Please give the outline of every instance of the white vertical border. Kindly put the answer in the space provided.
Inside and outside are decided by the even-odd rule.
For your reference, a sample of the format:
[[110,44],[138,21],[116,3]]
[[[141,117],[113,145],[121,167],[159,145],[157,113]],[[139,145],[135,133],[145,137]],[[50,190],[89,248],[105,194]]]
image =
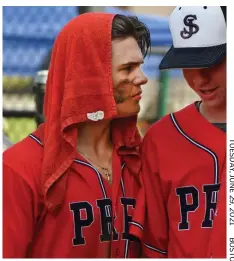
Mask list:
[[[230,238],[234,238],[234,224],[230,224],[231,213],[230,208],[234,211],[234,203],[230,205],[230,196],[234,197],[234,192],[231,193],[230,186],[234,184],[230,179],[231,175],[234,177],[234,171],[231,171],[230,166],[230,162],[234,163],[234,157],[231,158],[230,147],[234,148],[234,110],[233,106],[234,102],[234,80],[232,67],[233,67],[234,54],[232,46],[234,45],[233,38],[232,25],[234,22],[234,17],[232,12],[233,10],[231,2],[228,4],[227,13],[228,28],[227,41],[227,54],[228,52],[227,59],[227,127],[227,184],[227,260],[234,261],[234,239],[231,245]],[[232,219],[234,222],[234,216],[232,213]],[[232,181],[234,180],[233,177]]]

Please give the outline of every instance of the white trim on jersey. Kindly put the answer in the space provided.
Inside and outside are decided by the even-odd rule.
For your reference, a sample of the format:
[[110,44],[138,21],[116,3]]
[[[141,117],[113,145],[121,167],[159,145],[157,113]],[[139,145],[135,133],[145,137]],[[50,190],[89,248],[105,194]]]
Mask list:
[[144,230],[143,226],[139,223],[134,221],[131,221],[128,223],[134,225],[138,227],[143,231]]
[[[188,136],[182,129],[177,122],[173,113],[171,113],[170,116],[173,123],[175,127],[179,132],[182,136],[183,136],[190,142],[201,149],[207,152],[211,155],[214,160],[214,183],[217,184],[219,183],[219,176],[218,178],[219,173],[218,158],[214,152],[211,149],[207,148],[203,145],[197,142]],[[217,202],[217,194],[215,191],[215,196],[214,201]]]
[[33,139],[42,146],[43,146],[42,142],[35,136],[32,134],[30,134],[29,137],[31,137]]
[[87,166],[94,170],[98,177],[99,182],[103,193],[105,200],[107,197],[107,196],[105,188],[102,180],[101,175],[97,169],[95,167],[88,163],[77,159],[73,160],[77,163]]
[[166,255],[167,255],[167,251],[164,251],[157,248],[151,246],[145,243],[144,242],[144,246],[149,249],[160,253]]

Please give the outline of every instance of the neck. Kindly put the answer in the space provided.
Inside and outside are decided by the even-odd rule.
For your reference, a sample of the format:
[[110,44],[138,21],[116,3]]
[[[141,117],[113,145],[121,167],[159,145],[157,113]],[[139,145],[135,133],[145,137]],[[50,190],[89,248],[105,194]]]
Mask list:
[[200,106],[200,112],[209,122],[214,123],[226,123],[226,106],[222,107],[223,108],[217,107],[211,107],[202,102]]
[[95,156],[101,155],[105,151],[111,150],[112,152],[111,131],[110,120],[102,120],[104,121],[93,122],[89,122],[79,123],[78,126],[78,141],[77,148],[79,152],[85,153],[90,156],[97,155]]

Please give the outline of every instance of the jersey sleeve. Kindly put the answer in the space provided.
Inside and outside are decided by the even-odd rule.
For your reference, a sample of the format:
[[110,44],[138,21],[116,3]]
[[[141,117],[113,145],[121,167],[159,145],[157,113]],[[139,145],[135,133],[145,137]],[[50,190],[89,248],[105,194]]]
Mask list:
[[24,179],[13,170],[9,167],[3,163],[3,258],[23,258],[27,257],[27,251],[30,245],[33,235],[33,201],[32,199],[33,195],[32,191]]
[[145,136],[141,150],[142,160],[142,172],[143,186],[145,191],[146,211],[144,223],[144,229],[142,243],[143,257],[152,258],[167,258],[168,240],[168,220],[166,206],[166,201],[164,197],[163,192],[162,184],[159,173],[159,164],[157,157],[157,150],[156,143],[153,139],[154,134],[152,137],[149,132],[148,135]]

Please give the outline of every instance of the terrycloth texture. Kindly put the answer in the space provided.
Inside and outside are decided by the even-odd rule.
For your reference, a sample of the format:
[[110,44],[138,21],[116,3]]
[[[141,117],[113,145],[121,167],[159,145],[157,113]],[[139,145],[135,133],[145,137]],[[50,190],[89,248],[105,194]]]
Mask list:
[[[79,16],[70,21],[63,29],[57,38],[53,49],[51,63],[48,76],[44,106],[44,110],[46,121],[36,132],[42,139],[44,147],[44,154],[42,170],[42,184],[45,203],[49,210],[53,211],[62,203],[67,187],[67,180],[69,173],[69,168],[74,160],[76,153],[77,140],[79,137],[75,124],[80,122],[87,121],[87,113],[102,111],[104,112],[104,119],[116,118],[117,113],[113,93],[113,87],[111,71],[111,37],[112,21],[115,15],[100,13],[88,13]],[[129,148],[133,157],[126,156],[126,161],[131,164],[133,158],[138,157],[136,147],[140,142],[140,137],[136,127],[136,117],[132,117],[128,119],[115,119],[113,125],[113,137],[119,140],[117,147],[125,146]],[[139,158],[133,168],[136,173],[140,166]],[[127,153],[120,150],[119,154]]]

